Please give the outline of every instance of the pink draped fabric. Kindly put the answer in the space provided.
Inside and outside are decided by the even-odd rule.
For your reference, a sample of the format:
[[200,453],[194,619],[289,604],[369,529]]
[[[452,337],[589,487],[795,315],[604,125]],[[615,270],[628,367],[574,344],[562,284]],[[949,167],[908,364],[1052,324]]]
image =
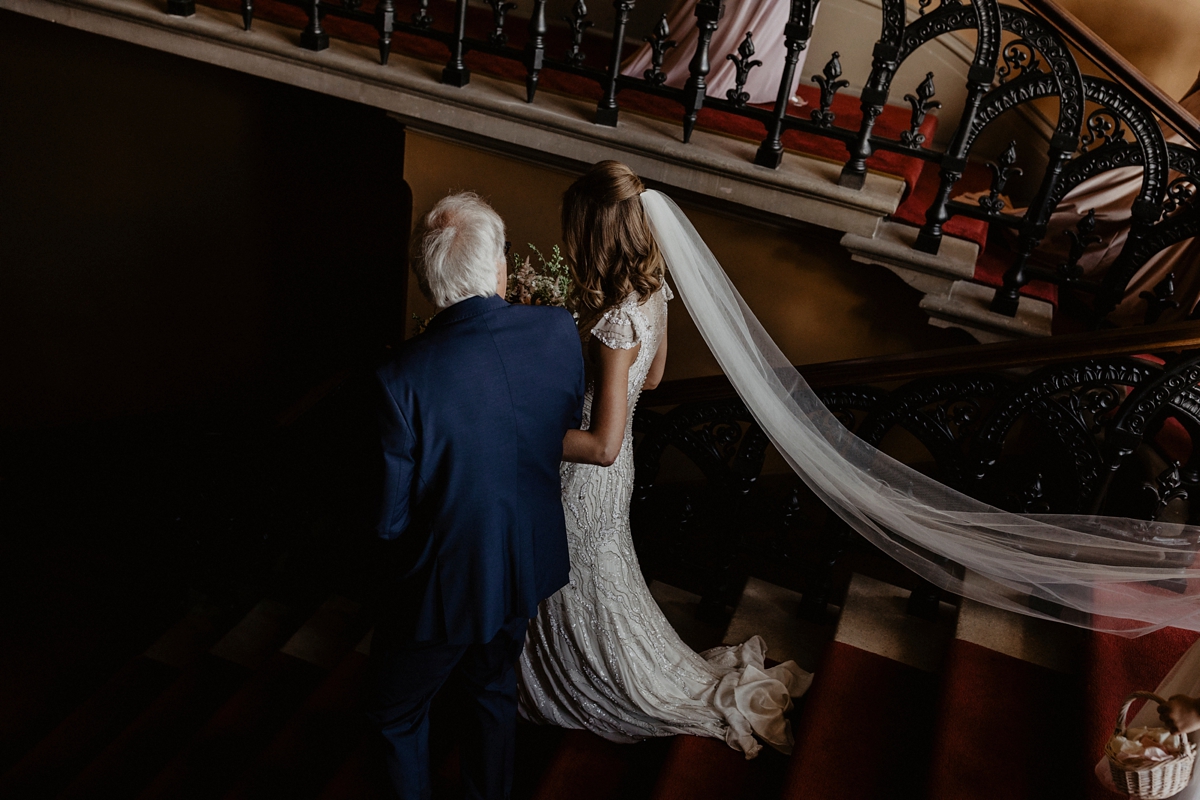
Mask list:
[[[1138,166],[1110,170],[1086,180],[1066,195],[1053,214],[1038,257],[1054,264],[1064,263],[1069,249],[1069,239],[1066,235],[1087,212],[1094,209],[1097,223],[1094,233],[1102,239],[1086,251],[1079,262],[1086,277],[1101,277],[1119,255],[1126,240],[1132,204],[1141,190],[1142,170]],[[1124,298],[1108,319],[1122,326],[1142,323],[1147,305],[1140,295],[1144,291],[1150,291],[1170,273],[1174,273],[1176,293],[1181,308],[1164,312],[1161,321],[1174,321],[1185,318],[1200,300],[1200,239],[1191,239],[1177,243],[1152,256],[1135,275],[1128,286]],[[1200,92],[1195,88],[1180,102],[1192,115],[1200,118]],[[1168,143],[1187,144],[1176,132],[1163,127]],[[1171,172],[1170,179],[1178,178],[1178,173]]]
[[[753,59],[763,61],[762,65],[751,70],[744,90],[750,94],[749,103],[773,103],[776,99],[786,56],[784,29],[789,17],[790,3],[780,0],[732,0],[727,4],[725,14],[711,40],[710,53],[711,71],[707,77],[707,95],[724,99],[728,90],[736,85],[736,66],[725,56],[736,53],[747,32],[752,31],[756,52]],[[663,67],[667,86],[682,88],[690,75],[688,65],[694,53],[698,36],[695,15],[696,0],[682,0],[667,18],[671,36],[679,45],[667,52]],[[640,78],[651,66],[651,47],[646,43],[624,65],[623,74]],[[806,51],[801,51],[790,93],[794,94],[796,85],[801,80]]]

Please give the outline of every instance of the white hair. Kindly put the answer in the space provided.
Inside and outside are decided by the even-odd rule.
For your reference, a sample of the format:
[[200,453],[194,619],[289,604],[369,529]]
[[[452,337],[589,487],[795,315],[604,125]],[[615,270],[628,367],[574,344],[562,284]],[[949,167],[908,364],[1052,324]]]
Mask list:
[[446,196],[422,219],[413,255],[413,268],[423,294],[438,309],[446,308],[469,297],[480,296],[487,297],[496,294],[499,263],[504,259],[505,226],[503,221],[487,202],[471,191]]

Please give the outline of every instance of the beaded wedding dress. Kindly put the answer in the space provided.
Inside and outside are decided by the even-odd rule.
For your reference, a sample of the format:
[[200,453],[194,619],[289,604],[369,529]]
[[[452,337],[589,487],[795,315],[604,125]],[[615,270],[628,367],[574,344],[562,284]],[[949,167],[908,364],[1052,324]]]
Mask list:
[[[764,664],[766,647],[760,636],[734,647],[719,647],[697,654],[684,644],[661,612],[642,577],[630,534],[629,509],[633,486],[632,417],[640,391],[666,329],[669,288],[665,286],[642,303],[635,294],[607,312],[586,335],[615,350],[641,346],[629,373],[628,414],[623,444],[616,462],[610,468],[563,463],[560,474],[571,562],[570,583],[541,604],[537,618],[532,620],[519,666],[521,715],[530,721],[589,731],[610,740],[624,742],[665,735],[686,734],[719,738],[751,757],[760,751],[760,740],[787,752],[793,740],[784,714],[808,687],[812,677],[790,661],[767,669]],[[595,385],[591,385],[584,399],[583,428],[587,428]]]

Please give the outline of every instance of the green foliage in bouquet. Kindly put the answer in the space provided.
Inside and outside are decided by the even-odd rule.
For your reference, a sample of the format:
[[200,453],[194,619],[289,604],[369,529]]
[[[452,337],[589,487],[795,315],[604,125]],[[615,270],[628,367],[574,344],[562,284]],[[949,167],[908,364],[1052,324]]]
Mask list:
[[572,287],[569,269],[558,245],[553,245],[549,259],[533,244],[529,242],[528,247],[541,265],[534,267],[532,256],[513,253],[506,299],[512,304],[566,306]]

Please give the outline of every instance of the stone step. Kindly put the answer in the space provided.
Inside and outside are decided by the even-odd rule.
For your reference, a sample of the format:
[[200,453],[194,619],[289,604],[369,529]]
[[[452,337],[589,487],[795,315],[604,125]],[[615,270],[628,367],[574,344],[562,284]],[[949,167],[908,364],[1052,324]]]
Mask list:
[[949,644],[941,685],[941,695],[930,763],[930,800],[950,800],[968,796],[982,800],[1043,797],[1082,798],[1089,771],[1080,768],[1085,762],[1083,737],[1058,735],[1056,731],[1078,732],[1083,715],[1084,689],[1080,672],[1086,635],[1082,629],[998,609],[964,598],[960,605],[954,638]]
[[990,311],[989,307],[996,290],[975,281],[976,265],[980,252],[977,243],[945,235],[937,256],[914,249],[918,228],[884,219],[871,237],[848,232],[840,241],[850,252],[853,260],[885,267],[925,295],[919,307],[928,314],[933,326],[963,329],[982,343],[1049,336],[1054,312],[1053,303],[1027,296],[1020,297],[1016,317],[1010,317]]

